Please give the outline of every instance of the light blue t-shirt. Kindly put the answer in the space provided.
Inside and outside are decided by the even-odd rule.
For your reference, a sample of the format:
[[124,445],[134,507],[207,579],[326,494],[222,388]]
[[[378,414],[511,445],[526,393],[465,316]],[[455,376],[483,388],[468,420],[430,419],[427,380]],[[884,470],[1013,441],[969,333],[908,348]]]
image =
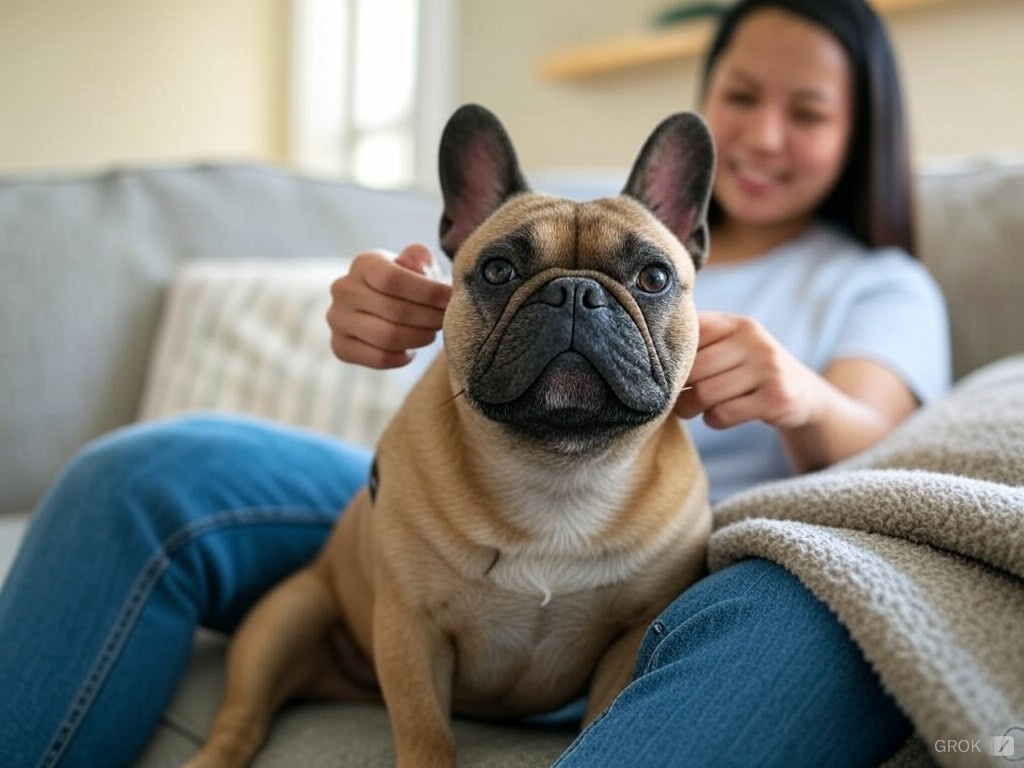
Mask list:
[[[715,266],[713,247],[708,265],[696,275],[695,297],[698,310],[715,310],[749,316],[756,320],[793,355],[820,374],[836,359],[855,357],[878,361],[902,378],[922,403],[932,400],[949,386],[951,367],[947,315],[941,290],[923,266],[899,249],[870,250],[830,227],[818,224],[793,241],[745,264]],[[708,472],[713,502],[755,484],[793,474],[775,428],[758,421],[723,430],[710,429],[699,416],[686,422]]]

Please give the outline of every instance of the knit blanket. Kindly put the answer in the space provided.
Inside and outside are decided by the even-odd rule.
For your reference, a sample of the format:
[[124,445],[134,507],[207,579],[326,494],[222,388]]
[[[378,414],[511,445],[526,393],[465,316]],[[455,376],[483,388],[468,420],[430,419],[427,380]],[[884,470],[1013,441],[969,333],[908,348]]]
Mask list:
[[[901,765],[997,766],[1024,765],[1024,354],[994,363],[961,380],[945,398],[920,410],[878,445],[853,459],[817,473],[764,485],[725,500],[717,506],[709,560],[713,571],[746,557],[761,557],[782,564],[831,609],[858,644],[887,689],[916,726],[916,737],[891,763]],[[992,752],[1006,736],[1015,738],[1014,762]]]

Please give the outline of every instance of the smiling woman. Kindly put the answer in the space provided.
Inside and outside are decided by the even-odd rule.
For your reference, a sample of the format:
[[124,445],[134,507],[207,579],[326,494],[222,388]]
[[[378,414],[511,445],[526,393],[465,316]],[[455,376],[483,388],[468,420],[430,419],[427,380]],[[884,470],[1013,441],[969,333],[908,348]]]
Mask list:
[[[715,234],[715,263],[743,259],[750,251],[761,252],[785,242],[805,229],[815,214],[815,204],[833,188],[843,170],[851,128],[852,80],[845,54],[837,40],[820,26],[771,8],[757,15],[736,31],[733,44],[724,51],[711,70],[702,110],[715,132],[720,157],[714,192],[719,206],[730,214],[721,218]],[[756,242],[750,242],[750,235],[757,232]]]
[[[756,220],[772,219],[791,236],[806,224],[791,215],[800,205],[861,241],[876,247],[895,245],[913,255],[915,247],[912,225],[908,134],[896,62],[884,28],[870,35],[871,12],[864,4],[823,4],[803,0],[792,4],[797,16],[766,3],[741,24],[736,15],[727,16],[707,55],[701,96],[702,110],[715,126],[722,170],[712,206],[711,223],[721,223],[725,200],[745,200]],[[720,262],[729,256],[731,230],[721,226],[715,231],[716,259]],[[775,200],[776,218],[765,207],[769,197]],[[813,204],[821,198],[820,211]],[[779,232],[780,242],[789,239]]]

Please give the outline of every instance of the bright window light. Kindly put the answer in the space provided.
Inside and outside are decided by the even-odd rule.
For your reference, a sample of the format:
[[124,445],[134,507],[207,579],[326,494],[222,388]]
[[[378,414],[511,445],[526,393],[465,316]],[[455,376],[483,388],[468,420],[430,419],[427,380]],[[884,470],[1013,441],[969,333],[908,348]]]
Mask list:
[[390,188],[429,184],[439,127],[448,111],[451,78],[450,43],[454,27],[451,0],[292,0],[292,73],[289,158],[299,169],[347,178],[369,187]]
[[414,107],[413,99],[416,82],[418,0],[363,0],[358,6],[355,42],[356,58],[354,92],[353,123],[357,129],[367,131],[390,128],[402,123],[408,123]]
[[357,141],[353,157],[353,176],[356,181],[367,186],[390,188],[404,187],[412,184],[414,165],[412,132],[404,128],[388,131],[369,132]]

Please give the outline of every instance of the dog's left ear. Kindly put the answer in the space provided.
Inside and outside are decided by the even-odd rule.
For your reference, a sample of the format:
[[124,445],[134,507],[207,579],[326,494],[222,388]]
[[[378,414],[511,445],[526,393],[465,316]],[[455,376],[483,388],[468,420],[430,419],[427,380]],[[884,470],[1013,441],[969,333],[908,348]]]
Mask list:
[[642,148],[622,193],[635,198],[655,214],[679,239],[687,249],[698,270],[706,262],[708,251],[707,213],[715,167],[714,147],[710,133],[703,119],[694,113],[688,112],[669,116],[655,129]]
[[449,120],[442,134],[439,153],[439,173],[444,205],[440,228],[441,248],[451,258],[471,232],[512,195],[529,190],[521,171],[511,142],[502,124],[490,111],[479,105],[470,104],[460,107]]

